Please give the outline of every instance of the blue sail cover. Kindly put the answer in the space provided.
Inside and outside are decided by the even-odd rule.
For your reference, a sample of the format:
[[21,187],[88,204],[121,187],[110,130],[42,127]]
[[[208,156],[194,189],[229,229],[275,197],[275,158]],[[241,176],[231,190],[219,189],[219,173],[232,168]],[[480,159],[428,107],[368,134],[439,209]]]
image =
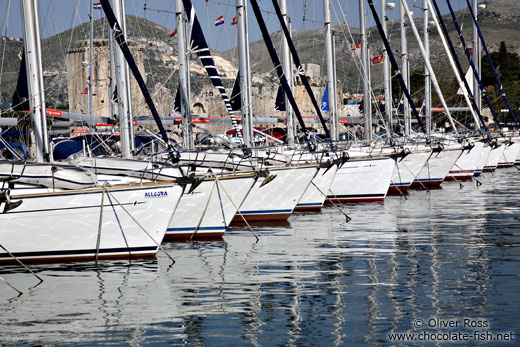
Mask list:
[[322,111],[329,111],[328,91],[328,83],[325,88],[321,104],[320,109]]
[[28,83],[27,79],[26,64],[25,53],[23,49],[22,54],[22,59],[20,64],[20,68],[16,88],[12,98],[12,102],[11,104],[14,111],[26,111],[30,110],[29,99]]
[[241,96],[241,92],[240,83],[239,78],[240,80],[240,71],[237,71],[237,76],[233,85],[233,88],[231,94],[230,103],[232,107],[233,111],[240,111],[242,107]]
[[275,110],[278,111],[286,111],[285,98],[285,93],[282,86],[279,86],[278,88],[276,97],[275,102]]

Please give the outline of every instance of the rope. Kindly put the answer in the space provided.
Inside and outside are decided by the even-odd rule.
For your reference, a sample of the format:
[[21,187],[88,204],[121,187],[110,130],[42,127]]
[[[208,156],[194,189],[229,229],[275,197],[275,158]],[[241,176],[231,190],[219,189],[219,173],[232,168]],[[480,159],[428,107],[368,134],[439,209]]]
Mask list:
[[194,232],[190,238],[190,241],[192,241],[196,236],[202,222],[204,218],[212,196],[214,189],[216,185],[217,180],[215,178],[214,184],[213,184],[209,195],[202,213],[200,218],[194,231]]
[[[346,217],[346,222],[348,223],[351,219],[344,211],[343,209],[344,207],[342,204],[341,207],[337,204],[336,204],[331,200],[329,200],[336,209]],[[327,196],[312,180],[311,183],[326,199],[327,197]]]
[[[241,217],[251,232],[255,237],[258,242],[259,240],[259,239],[257,235],[249,224],[246,219],[240,211],[240,210],[231,197],[225,188],[224,185],[221,184],[222,189],[233,205],[237,211],[237,212]],[[217,183],[219,182],[218,177],[215,176],[215,182]]]
[[7,253],[23,267],[27,270],[33,275],[40,281],[40,284],[44,280],[37,275],[30,269],[24,264],[14,255],[10,252],[2,245],[0,243],[0,248],[1,248]]
[[20,294],[20,295],[24,293],[22,292],[15,287],[6,280],[4,278],[0,277],[0,280],[4,282],[9,286]]
[[[96,264],[98,263],[98,259],[100,246],[101,236],[102,226],[104,207],[104,201],[105,193],[106,192],[102,191],[101,205],[100,212],[100,216],[98,230],[98,234],[96,248],[96,253],[95,260]],[[108,185],[108,183],[107,181],[104,185],[104,186]]]
[[107,192],[108,195],[116,201],[116,202],[128,215],[150,238],[158,247],[161,250],[165,253],[172,262],[172,263],[176,263],[173,257],[158,243],[142,225],[133,217],[130,213],[108,189],[107,187],[103,186],[102,189]]

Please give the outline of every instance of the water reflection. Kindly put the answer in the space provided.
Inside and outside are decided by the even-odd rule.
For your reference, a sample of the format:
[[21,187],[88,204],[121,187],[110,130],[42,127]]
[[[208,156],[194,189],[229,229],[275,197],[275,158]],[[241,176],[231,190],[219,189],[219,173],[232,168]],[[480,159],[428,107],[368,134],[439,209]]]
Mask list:
[[16,267],[0,267],[0,275],[24,291],[24,295],[17,298],[8,286],[0,286],[0,341],[7,344],[14,343],[46,344],[59,343],[175,344],[314,345],[388,344],[388,333],[413,331],[413,319],[483,317],[490,320],[493,331],[515,331],[518,324],[520,277],[520,253],[518,249],[520,229],[520,188],[515,183],[518,173],[513,169],[505,169],[486,177],[481,187],[467,182],[462,190],[457,183],[444,184],[442,189],[431,191],[411,191],[407,197],[388,197],[384,204],[347,205],[345,209],[353,221],[349,223],[333,208],[325,208],[322,213],[290,216],[290,225],[257,227],[258,243],[246,228],[234,228],[218,242],[166,243],[165,248],[178,262],[170,268],[168,258],[160,253],[156,261],[133,262],[101,262],[97,268],[95,264],[41,265],[31,268],[46,280],[34,289],[35,278]]

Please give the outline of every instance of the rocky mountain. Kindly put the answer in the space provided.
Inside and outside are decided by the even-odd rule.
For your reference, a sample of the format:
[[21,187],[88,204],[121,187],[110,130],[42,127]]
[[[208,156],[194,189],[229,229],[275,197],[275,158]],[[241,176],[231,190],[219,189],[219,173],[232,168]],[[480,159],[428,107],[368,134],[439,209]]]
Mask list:
[[[127,16],[128,38],[134,43],[145,47],[145,59],[144,64],[150,90],[161,84],[174,93],[177,84],[176,63],[176,37],[170,37],[171,30],[143,18]],[[42,45],[47,101],[50,107],[66,107],[68,103],[65,58],[68,50],[75,41],[88,39],[89,23],[84,23],[69,30],[43,40]],[[505,41],[509,51],[520,52],[520,7],[516,0],[487,1],[487,9],[481,10],[479,19],[490,50],[497,50],[501,41]],[[355,28],[350,28],[351,36],[347,25],[334,25],[336,45],[337,75],[344,92],[360,92],[361,86],[359,59],[349,47],[359,39],[359,31]],[[5,50],[0,85],[0,101],[10,101],[17,79],[23,42],[19,39],[7,38],[3,37],[0,43]],[[321,74],[325,74],[324,30],[316,31],[294,31],[293,36],[302,62],[316,64],[322,67]],[[251,63],[254,83],[258,86],[267,85],[271,88],[277,84],[274,70],[263,41],[258,41],[250,44]],[[453,81],[451,70],[446,68],[446,57],[436,30],[432,25],[430,29],[432,63],[445,92],[449,92]],[[226,85],[230,86],[236,74],[236,49],[223,52],[214,52],[215,59]],[[201,66],[193,59],[191,66],[193,72],[191,83],[195,95],[210,83]],[[423,63],[418,48],[410,29],[408,30],[411,69],[421,71]],[[369,45],[373,56],[380,54],[382,45],[377,29],[372,27],[369,31]],[[465,38],[471,42],[471,19],[467,10],[460,10],[457,15],[463,25]],[[399,61],[399,24],[394,22],[389,25],[393,50]],[[372,85],[376,93],[382,88],[381,68],[382,64],[372,65]],[[108,28],[105,20],[96,20],[95,25],[96,39],[108,39]],[[280,47],[281,34],[279,30],[271,35],[277,49]],[[454,26],[449,25],[450,35],[454,42],[458,42]],[[422,19],[417,19],[415,24],[422,29]],[[451,24],[451,19],[444,15],[447,22]],[[463,52],[460,48],[460,58]]]

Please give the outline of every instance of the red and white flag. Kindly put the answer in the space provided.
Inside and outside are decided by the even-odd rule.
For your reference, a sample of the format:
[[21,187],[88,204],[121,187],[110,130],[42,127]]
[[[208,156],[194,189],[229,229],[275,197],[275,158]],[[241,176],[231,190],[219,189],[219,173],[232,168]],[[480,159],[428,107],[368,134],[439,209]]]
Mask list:
[[215,21],[215,26],[218,26],[224,24],[224,20],[223,16],[218,17]]
[[234,17],[232,21],[231,25],[235,25],[239,23],[238,22],[237,17]]
[[383,63],[384,61],[384,57],[381,53],[381,55],[376,56],[371,59],[372,64],[376,64]]
[[177,34],[177,28],[175,28],[170,34],[170,35],[168,36],[173,37]]

